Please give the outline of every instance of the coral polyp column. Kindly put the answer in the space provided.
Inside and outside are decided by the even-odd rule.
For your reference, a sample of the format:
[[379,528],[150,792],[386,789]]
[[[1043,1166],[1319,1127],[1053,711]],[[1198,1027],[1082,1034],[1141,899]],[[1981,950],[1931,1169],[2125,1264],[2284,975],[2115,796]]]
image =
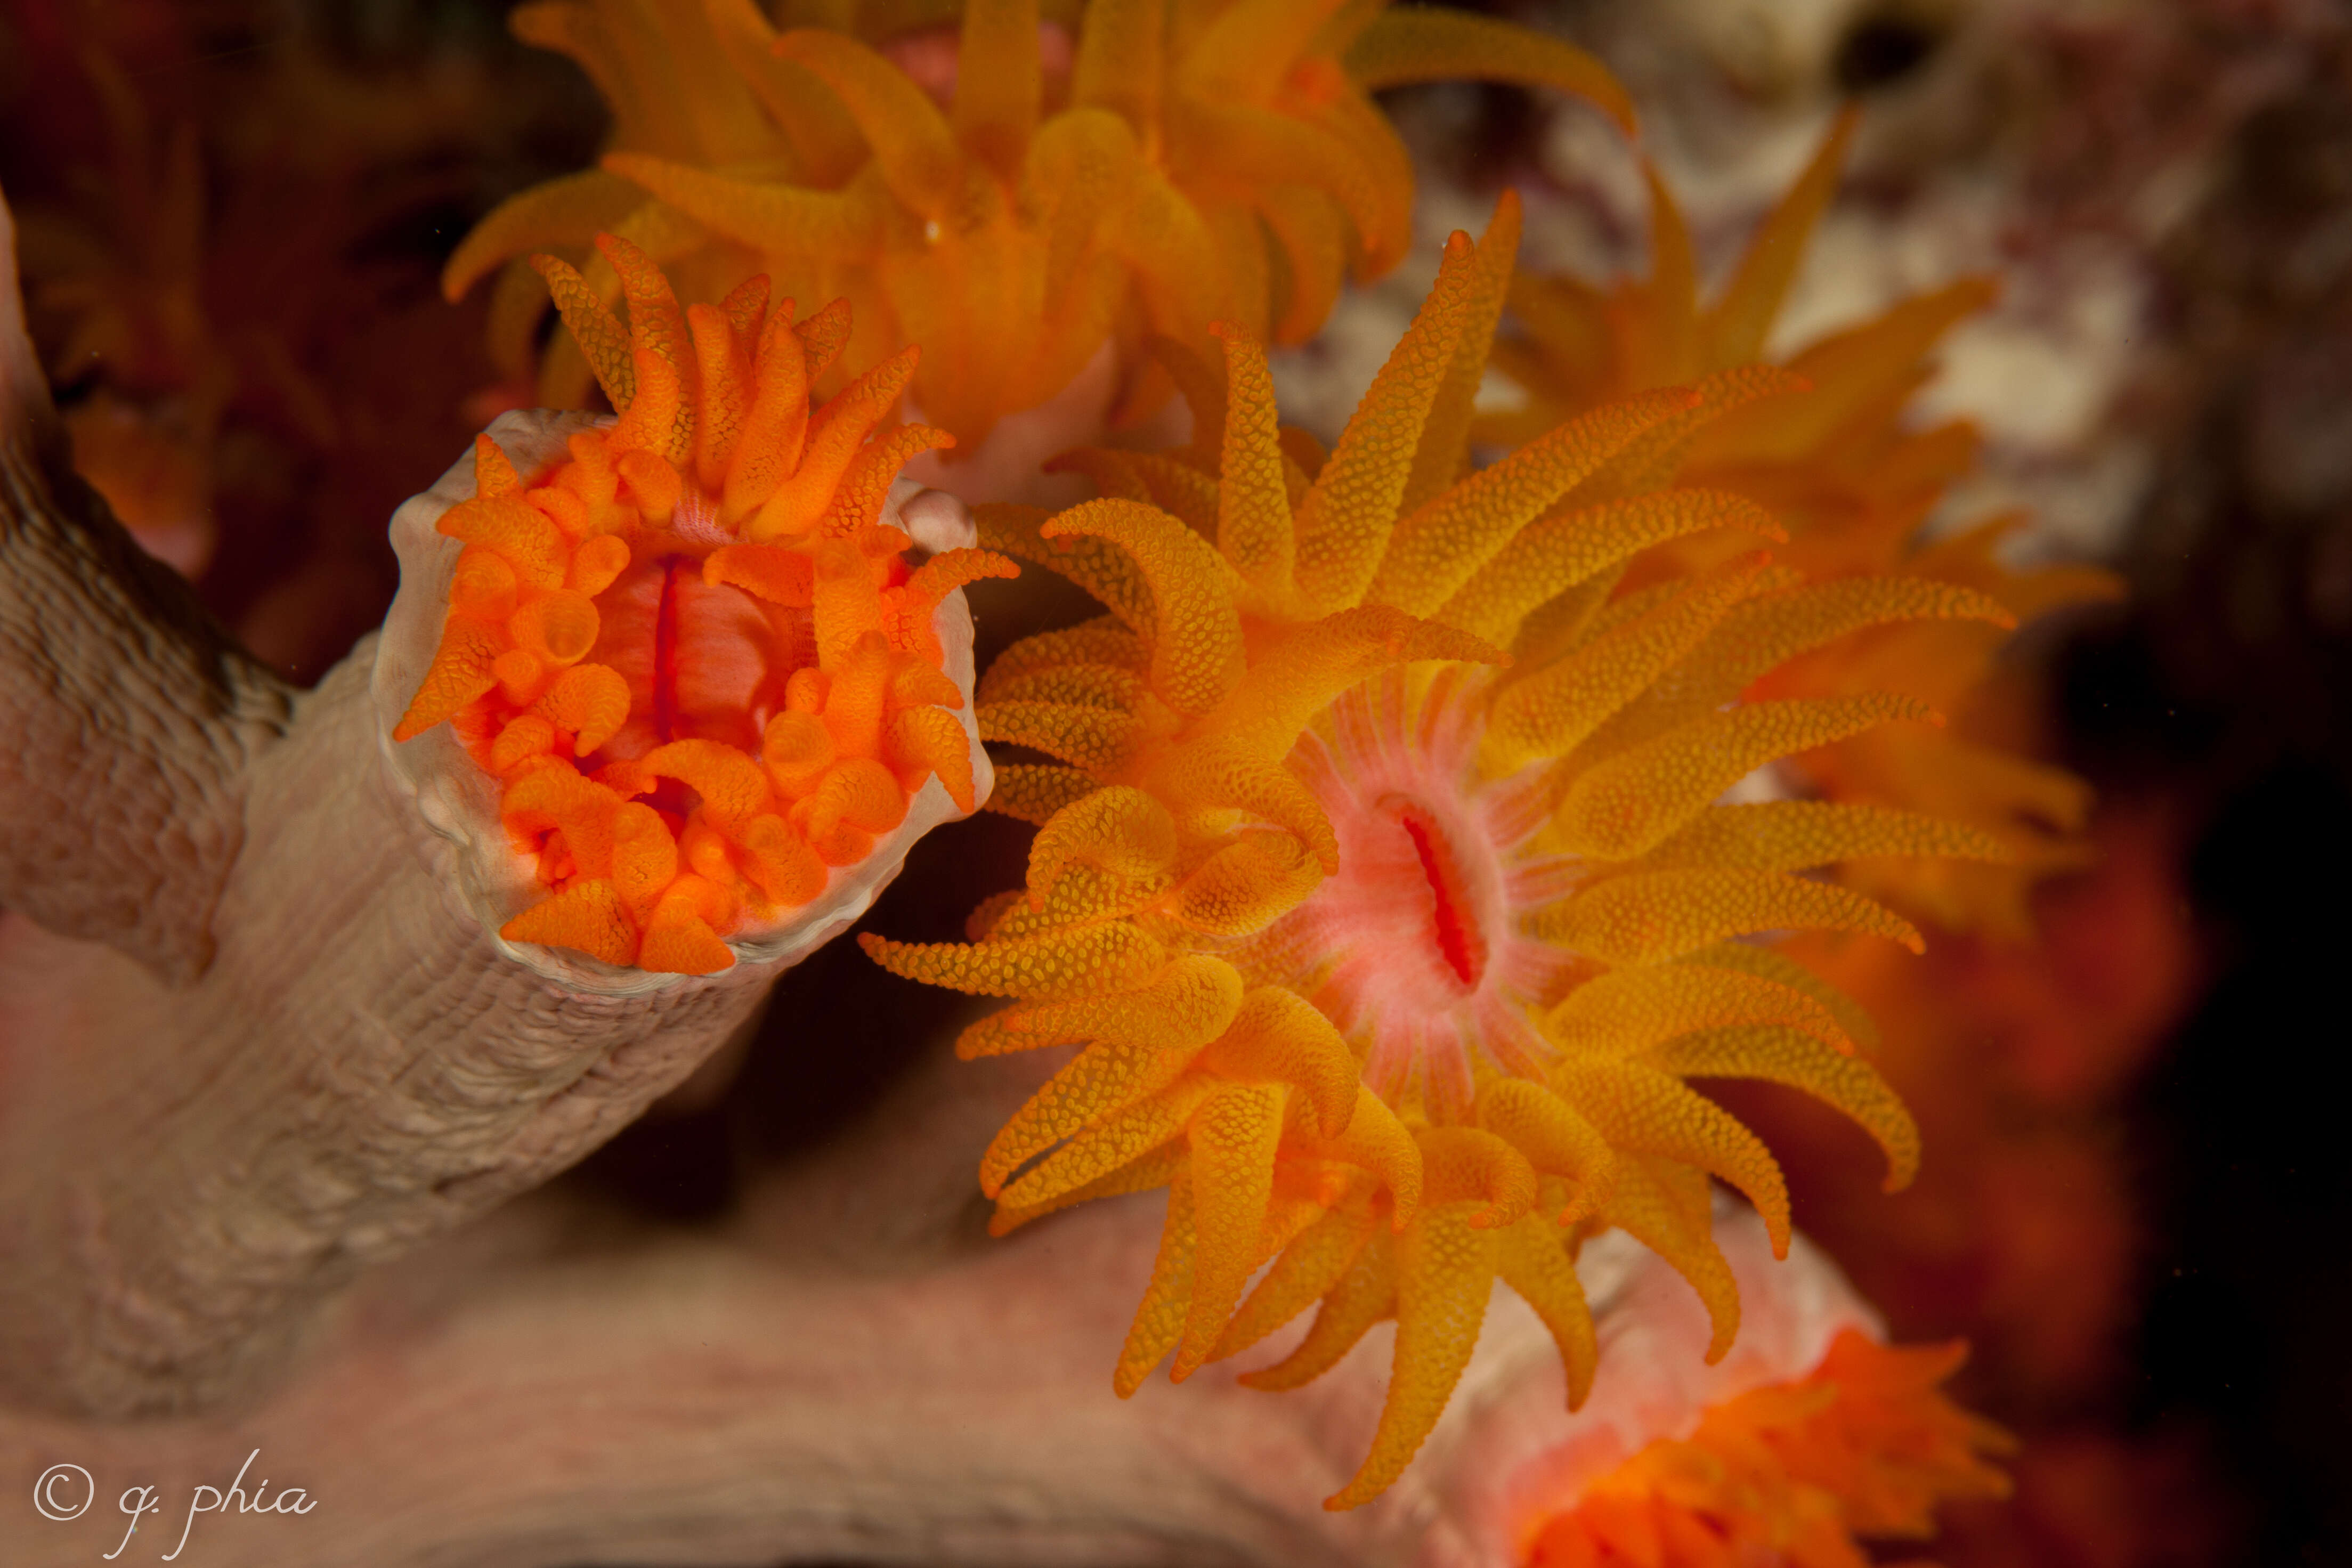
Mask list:
[[[532,964],[488,921],[479,892],[513,879],[517,847],[503,832],[454,837],[430,806],[460,788],[465,755],[394,768],[373,636],[310,692],[286,689],[240,653],[177,582],[145,559],[67,465],[39,369],[26,340],[12,261],[0,273],[0,713],[9,736],[0,784],[0,1394],[18,1402],[107,1415],[184,1408],[246,1392],[277,1368],[316,1306],[369,1261],[392,1257],[548,1178],[621,1128],[741,1027],[778,972],[864,909],[922,827],[960,811],[945,796],[866,854],[845,885],[803,902],[771,944],[713,975],[650,975],[624,966]],[[964,703],[971,624],[959,595],[921,607],[962,686],[937,674],[926,700]],[[698,873],[725,875],[726,846]],[[13,256],[13,230],[0,221],[0,256]]]

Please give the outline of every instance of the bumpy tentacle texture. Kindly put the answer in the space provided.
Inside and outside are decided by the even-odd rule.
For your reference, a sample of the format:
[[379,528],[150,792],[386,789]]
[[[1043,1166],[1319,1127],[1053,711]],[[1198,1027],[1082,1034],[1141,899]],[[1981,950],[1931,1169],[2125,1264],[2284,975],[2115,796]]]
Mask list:
[[734,962],[725,938],[809,903],[906,817],[909,795],[935,775],[961,811],[975,807],[973,758],[931,622],[942,596],[976,577],[1012,575],[1013,563],[983,550],[949,550],[908,570],[909,536],[877,520],[903,459],[950,439],[924,426],[881,427],[914,362],[911,352],[882,363],[821,403],[807,390],[847,335],[838,305],[802,320],[756,276],[714,307],[680,311],[667,280],[640,249],[609,235],[598,243],[629,291],[625,329],[560,259],[538,261],[620,416],[614,427],[573,434],[567,460],[526,483],[488,435],[477,442],[477,497],[441,516],[438,531],[462,540],[439,649],[392,737],[405,742],[446,721],[502,788],[501,818],[549,894],[503,926],[508,940],[574,949],[611,964],[671,973],[712,973]]
[[1192,449],[1151,459],[1091,455],[1111,495],[1049,518],[1027,507],[980,507],[982,542],[1063,572],[1107,605],[1107,617],[1015,644],[980,685],[982,734],[1050,759],[1003,768],[997,808],[1039,823],[1025,888],[978,911],[968,945],[866,944],[894,972],[1015,1002],[963,1037],[967,1055],[1080,1042],[1080,1051],[1002,1131],[980,1172],[1003,1229],[1088,1197],[1171,1186],[1164,1247],[1115,1379],[1125,1394],[1171,1352],[1174,1378],[1244,1349],[1320,1301],[1304,1343],[1249,1382],[1286,1389],[1330,1368],[1375,1322],[1398,1321],[1391,1385],[1371,1453],[1334,1509],[1378,1495],[1409,1463],[1461,1375],[1497,1277],[1528,1299],[1553,1330],[1579,1403],[1595,1374],[1596,1341],[1571,1260],[1583,1236],[1618,1225],[1673,1262],[1706,1301],[1720,1357],[1737,1328],[1737,1291],[1707,1224],[1711,1175],[1745,1191],[1785,1249],[1790,1214],[1780,1173],[1759,1139],[1686,1080],[1748,1076],[1794,1085],[1846,1112],[1885,1146],[1891,1187],[1909,1179],[1918,1152],[1912,1121],[1857,1047],[1855,1009],[1797,966],[1740,937],[1812,926],[1919,942],[1906,921],[1860,894],[1797,873],[1853,855],[1998,854],[1985,834],[1912,812],[1822,803],[1719,804],[1758,768],[1880,725],[1924,731],[1932,711],[1901,694],[1758,702],[1745,694],[1786,658],[1864,620],[2006,620],[1985,596],[1946,584],[1854,607],[1756,556],[1619,593],[1628,559],[1661,540],[1715,527],[1780,538],[1763,507],[1726,492],[1658,483],[1707,420],[1774,376],[1748,372],[1604,404],[1480,472],[1465,473],[1470,406],[1510,273],[1518,209],[1507,196],[1484,242],[1454,235],[1434,289],[1332,452],[1277,425],[1264,350],[1245,329],[1224,327],[1225,382],[1186,370],[1223,411]]
[[[1369,95],[1374,89],[1425,79],[1486,78],[1543,85],[1591,99],[1630,127],[1627,99],[1596,60],[1552,38],[1473,16],[1296,0],[1227,6],[1213,0],[1093,0],[1042,14],[1038,0],[971,0],[967,5],[863,6],[810,0],[783,6],[779,35],[750,0],[537,0],[514,13],[521,37],[573,55],[614,103],[617,134],[602,168],[525,191],[490,214],[452,257],[445,281],[453,298],[490,268],[533,247],[583,247],[592,230],[609,225],[684,272],[688,294],[761,266],[803,297],[852,298],[866,357],[920,342],[927,354],[914,388],[924,414],[973,444],[1004,414],[1046,402],[1110,340],[1126,350],[1128,410],[1144,411],[1169,390],[1139,347],[1153,333],[1209,349],[1208,322],[1228,316],[1290,342],[1317,330],[1346,276],[1384,272],[1409,246],[1412,179],[1406,152]],[[527,361],[531,297],[509,271],[496,329],[509,363]],[[551,360],[541,400],[570,407],[585,377],[570,350]],[[961,19],[951,71],[924,30]],[[590,264],[588,278],[609,299],[617,281]]]
[[1861,1568],[1872,1560],[1861,1539],[1925,1539],[1934,1532],[1934,1509],[1947,1500],[2005,1497],[2010,1483],[1985,1457],[2009,1452],[2014,1445],[2003,1431],[1954,1406],[1937,1388],[1964,1358],[1963,1346],[1890,1348],[1850,1329],[1841,1333],[1820,1365],[1802,1380],[1753,1390],[1708,1410],[1688,1437],[1658,1439],[1591,1485],[1566,1510],[1533,1520],[1522,1560],[1531,1568],[1602,1568],[1620,1563],[1654,1568],[1712,1568],[1735,1562],[1786,1563],[1797,1568]]
[[[1816,341],[1787,360],[1788,389],[1727,413],[1688,443],[1674,473],[1678,483],[1727,489],[1769,506],[1791,536],[1780,559],[1830,591],[1864,598],[1960,587],[1991,598],[2019,620],[2121,591],[2111,574],[2084,566],[2017,570],[2000,560],[1998,548],[2023,519],[2002,516],[1934,543],[1918,543],[1919,527],[1977,456],[1978,434],[1963,422],[1918,430],[1903,423],[1905,400],[1928,378],[1937,340],[1995,296],[1990,279],[1968,278],[1898,304],[1874,319]],[[2019,937],[2029,931],[2024,895],[2037,875],[2079,862],[2090,792],[2074,776],[2019,756],[2001,740],[1991,668],[2009,631],[2000,624],[1945,622],[1871,627],[1780,673],[1773,689],[1788,697],[1828,697],[1867,689],[1907,692],[1952,715],[1954,725],[1936,737],[1862,736],[1817,750],[1789,770],[1799,789],[1835,800],[1928,810],[1990,831],[2010,852],[2006,863],[1863,862],[1843,873],[1848,883],[1945,926]],[[1758,360],[1814,225],[1832,195],[1854,124],[1849,112],[1759,232],[1719,297],[1701,305],[1689,238],[1669,192],[1651,174],[1653,274],[1603,291],[1570,277],[1519,277],[1510,296],[1518,333],[1497,340],[1492,363],[1529,393],[1524,408],[1481,421],[1482,437],[1513,444],[1566,419],[1648,388],[1680,384]],[[1720,561],[1746,546],[1736,535],[1680,540],[1645,566],[1670,571]]]

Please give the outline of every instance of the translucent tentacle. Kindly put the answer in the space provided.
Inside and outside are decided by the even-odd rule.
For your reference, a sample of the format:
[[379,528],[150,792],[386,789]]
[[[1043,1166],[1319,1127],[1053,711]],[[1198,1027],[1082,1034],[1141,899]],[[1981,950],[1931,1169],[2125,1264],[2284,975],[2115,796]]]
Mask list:
[[773,46],[777,56],[808,68],[833,90],[867,141],[884,179],[902,204],[922,216],[942,219],[950,216],[965,183],[963,158],[949,122],[921,89],[873,49],[845,35],[814,29],[799,29],[782,34]]
[[1387,361],[1297,513],[1297,578],[1301,590],[1315,602],[1330,609],[1359,602],[1386,548],[1430,405],[1444,381],[1472,302],[1474,250],[1466,235],[1457,233],[1448,243],[1439,278],[1428,300]]
[[1580,1409],[1590,1393],[1599,1354],[1596,1332],[1580,1281],[1558,1228],[1532,1213],[1507,1228],[1500,1237],[1496,1269],[1501,1280],[1529,1303],[1549,1333],[1565,1367],[1569,1410]]
[[1040,88],[1037,0],[974,0],[964,11],[953,112],[956,134],[967,150],[1007,173],[1020,168],[1037,124]]
[[1338,1287],[1376,1229],[1379,1220],[1370,1206],[1361,1204],[1331,1209],[1286,1247],[1225,1327],[1210,1359],[1223,1359],[1248,1349]]
[[1048,540],[1075,536],[1099,538],[1127,549],[1151,590],[1154,606],[1150,682],[1156,694],[1179,714],[1196,715],[1213,707],[1241,679],[1244,666],[1240,620],[1233,601],[1231,570],[1212,546],[1178,519],[1159,508],[1124,500],[1106,499],[1082,504],[1041,527],[1040,536]]
[[1874,1069],[1858,1057],[1841,1053],[1811,1034],[1785,1027],[1758,1026],[1711,1030],[1682,1036],[1649,1053],[1645,1060],[1661,1071],[1680,1076],[1758,1078],[1799,1089],[1846,1113],[1878,1143],[1889,1164],[1884,1189],[1892,1193],[1907,1186],[1916,1173],[1921,1144],[1916,1124],[1897,1095]]
[[1847,930],[1882,936],[1920,953],[1925,943],[1912,925],[1878,904],[1842,887],[1777,873],[1711,869],[1648,872],[1611,878],[1568,902],[1528,916],[1528,928],[1537,935],[1612,965],[1651,964],[1677,958],[1730,936],[1791,929]]
[[1778,1165],[1760,1139],[1730,1113],[1663,1071],[1636,1062],[1572,1059],[1553,1068],[1552,1085],[1609,1139],[1613,1149],[1667,1157],[1708,1171],[1738,1188],[1756,1207],[1764,1220],[1777,1257],[1785,1257],[1791,1232],[1786,1184]]
[[1645,854],[1643,864],[1654,868],[1706,865],[1791,872],[1860,857],[1952,858],[2002,862],[2015,860],[2011,851],[1982,829],[1923,813],[1866,803],[1790,800],[1709,808]]
[[1195,1238],[1188,1158],[1171,1174],[1168,1210],[1152,1273],[1114,1371],[1113,1388],[1122,1399],[1132,1396],[1151,1370],[1181,1339],[1192,1293]]
[[1533,760],[1563,755],[1651,686],[1658,675],[1699,643],[1750,589],[1756,569],[1751,565],[1693,582],[1648,611],[1606,631],[1570,655],[1509,684],[1496,695],[1481,747],[1481,761],[1492,774],[1507,774]]
[[1395,1313],[1397,1295],[1396,1247],[1389,1228],[1374,1224],[1370,1237],[1357,1252],[1337,1285],[1326,1295],[1307,1334],[1290,1354],[1272,1366],[1244,1375],[1238,1381],[1261,1391],[1278,1392],[1302,1386],[1336,1365],[1372,1326]]
[[1523,528],[1431,613],[1439,621],[1503,646],[1512,642],[1528,614],[1547,600],[1657,543],[1717,528],[1737,528],[1779,543],[1788,536],[1763,507],[1747,497],[1718,490],[1677,487],[1555,513]]
[[1345,1134],[1356,1108],[1359,1085],[1355,1060],[1336,1027],[1307,1000],[1285,988],[1267,986],[1249,990],[1227,1030],[1202,1053],[1202,1065],[1223,1077],[1243,1082],[1285,1084],[1301,1090],[1324,1136],[1336,1139]]
[[1053,998],[1136,988],[1167,961],[1165,948],[1131,925],[1115,922],[1027,937],[973,945],[899,943],[861,933],[860,945],[877,963],[901,976],[971,994],[1025,998]]
[[1223,1331],[1258,1260],[1257,1241],[1272,1197],[1274,1165],[1290,1090],[1279,1083],[1227,1083],[1216,1089],[1192,1116],[1188,1134],[1192,1148],[1196,1243],[1192,1297],[1170,1375],[1180,1382],[1205,1362]]
[[1610,971],[1580,985],[1543,1019],[1544,1033],[1566,1052],[1621,1055],[1643,1051],[1694,1030],[1738,1025],[1780,1025],[1798,1028],[1840,1054],[1851,1054],[1853,1042],[1837,1015],[1816,998],[1779,979],[1696,963]]
[[1223,435],[1217,538],[1220,551],[1242,580],[1263,594],[1285,597],[1292,588],[1295,547],[1292,508],[1285,476],[1273,386],[1263,346],[1238,324],[1219,322],[1212,328],[1223,341],[1227,380]]
[[1559,1177],[1572,1184],[1569,1203],[1552,1220],[1564,1226],[1587,1216],[1605,1199],[1614,1179],[1614,1155],[1604,1135],[1558,1095],[1542,1085],[1522,1079],[1497,1079],[1480,1088],[1475,1104],[1478,1124],[1512,1145],[1539,1174]]
[[1606,403],[1538,438],[1432,498],[1398,524],[1366,597],[1421,615],[1432,614],[1522,530],[1527,523],[1659,421],[1691,405],[1691,394],[1673,388]]
[[1366,91],[1427,81],[1478,79],[1550,88],[1588,100],[1611,117],[1630,136],[1635,131],[1634,110],[1622,85],[1597,57],[1549,36],[1466,12],[1402,8],[1381,11],[1358,36],[1344,57],[1348,74]]
[[602,160],[606,178],[625,181],[653,194],[715,232],[767,255],[803,257],[835,265],[870,261],[883,253],[887,207],[860,184],[843,191],[814,190],[774,181],[742,180],[642,153],[614,152]]
[[1429,1207],[1397,1240],[1397,1341],[1390,1384],[1370,1451],[1349,1484],[1324,1502],[1327,1510],[1340,1511],[1371,1500],[1402,1473],[1433,1427],[1475,1349],[1501,1248],[1496,1232],[1473,1227],[1469,1203]]
[[1606,860],[1626,860],[1643,854],[1697,816],[1728,788],[1767,762],[1833,742],[1891,721],[1933,722],[1938,717],[1927,704],[1906,696],[1874,695],[1749,703],[1702,717],[1655,739],[1614,754],[1586,770],[1568,790],[1553,821],[1559,846],[1571,853]]
[[1737,1282],[1713,1236],[1709,1185],[1705,1172],[1659,1158],[1629,1154],[1621,1159],[1618,1179],[1601,1216],[1607,1222],[1622,1228],[1665,1260],[1692,1285],[1708,1312],[1713,1332],[1706,1360],[1719,1362],[1734,1343],[1739,1324],[1740,1309]]

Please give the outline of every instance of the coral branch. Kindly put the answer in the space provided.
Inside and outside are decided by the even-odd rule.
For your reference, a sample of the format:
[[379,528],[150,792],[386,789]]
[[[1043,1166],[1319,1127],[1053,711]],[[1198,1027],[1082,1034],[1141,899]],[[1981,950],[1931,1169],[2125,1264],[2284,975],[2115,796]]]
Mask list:
[[191,979],[211,959],[214,911],[241,841],[240,774],[247,759],[277,736],[287,717],[288,695],[209,619],[184,581],[143,553],[70,466],[64,435],[25,330],[16,277],[13,222],[0,204],[0,904],[68,935],[112,946],[171,981]]

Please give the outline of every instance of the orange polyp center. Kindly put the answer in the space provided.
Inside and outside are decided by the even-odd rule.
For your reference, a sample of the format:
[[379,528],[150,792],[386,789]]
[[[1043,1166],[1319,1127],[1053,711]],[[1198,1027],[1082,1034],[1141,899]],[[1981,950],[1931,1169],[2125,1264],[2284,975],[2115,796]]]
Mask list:
[[1475,1085],[1474,1051],[1513,1072],[1536,1070],[1544,1050],[1525,1021],[1528,1011],[1559,990],[1560,951],[1521,932],[1517,917],[1538,900],[1529,878],[1551,875],[1549,862],[1528,860],[1522,847],[1538,822],[1515,782],[1484,783],[1474,765],[1481,710],[1466,677],[1453,672],[1416,681],[1392,672],[1343,695],[1295,748],[1288,761],[1324,811],[1338,841],[1339,868],[1268,932],[1264,950],[1275,965],[1303,964],[1283,979],[1307,993],[1363,1056],[1365,1082],[1393,1104],[1414,1099],[1433,1122],[1457,1121],[1466,1114]]
[[1441,825],[1426,809],[1408,800],[1393,799],[1381,803],[1394,813],[1412,845],[1433,899],[1433,921],[1435,944],[1448,965],[1465,988],[1475,988],[1485,971],[1487,950],[1455,853]]
[[701,563],[685,553],[667,552],[627,568],[598,602],[604,627],[591,657],[618,671],[630,690],[630,716],[592,760],[595,764],[640,757],[659,746],[679,739],[709,739],[756,754],[766,721],[783,708],[785,689],[795,672],[816,663],[810,612],[769,602],[730,585],[708,582]]

